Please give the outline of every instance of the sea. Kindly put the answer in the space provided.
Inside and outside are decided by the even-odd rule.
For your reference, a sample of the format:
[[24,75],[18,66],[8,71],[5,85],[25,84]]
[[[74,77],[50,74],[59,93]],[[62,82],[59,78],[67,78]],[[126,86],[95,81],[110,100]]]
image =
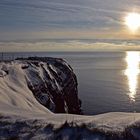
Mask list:
[[78,83],[78,95],[82,102],[82,109],[84,114],[89,115],[94,115],[102,113],[113,112],[140,112],[140,55],[139,51],[125,51],[123,52],[30,52],[6,53],[0,54],[1,59],[13,59],[19,57],[35,57],[33,56],[50,57],[63,58],[71,65],[77,77]]

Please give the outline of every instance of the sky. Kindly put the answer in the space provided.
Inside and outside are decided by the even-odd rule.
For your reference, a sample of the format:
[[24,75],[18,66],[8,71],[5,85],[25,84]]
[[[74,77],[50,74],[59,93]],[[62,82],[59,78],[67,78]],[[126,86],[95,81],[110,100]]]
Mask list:
[[[132,35],[124,24],[124,17],[129,13],[135,11],[139,13],[140,11],[140,0],[76,0],[15,0],[0,0],[0,51],[64,51],[69,51],[74,50],[76,51],[81,50],[85,51],[92,50],[106,50],[127,49],[126,44],[130,50],[134,48],[138,49],[140,48],[138,42],[128,43],[127,40],[139,39],[139,33]],[[119,40],[117,44],[112,41],[115,39]],[[93,39],[92,43],[86,41],[89,39]],[[83,39],[88,39],[85,41],[80,41]],[[104,41],[102,40],[106,40],[110,40],[109,42]],[[123,39],[125,41],[119,41]],[[64,42],[62,40],[66,39]],[[61,41],[57,41],[60,39]],[[82,45],[80,46],[76,45]]]

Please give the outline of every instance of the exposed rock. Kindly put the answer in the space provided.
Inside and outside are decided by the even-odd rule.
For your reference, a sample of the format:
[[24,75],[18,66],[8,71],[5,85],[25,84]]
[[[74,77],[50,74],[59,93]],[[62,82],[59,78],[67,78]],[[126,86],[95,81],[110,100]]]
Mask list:
[[[43,57],[31,57],[26,59],[22,59],[23,62],[21,67],[25,73],[29,89],[31,90],[38,101],[52,111],[58,113],[64,113],[81,114],[81,102],[78,97],[77,80],[75,75],[72,69],[63,59]],[[17,59],[20,60],[21,62],[21,59]]]

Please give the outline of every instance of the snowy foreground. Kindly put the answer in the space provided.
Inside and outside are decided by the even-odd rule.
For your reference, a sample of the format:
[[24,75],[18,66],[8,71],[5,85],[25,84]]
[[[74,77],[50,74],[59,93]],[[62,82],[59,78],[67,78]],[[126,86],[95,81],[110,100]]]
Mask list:
[[[37,101],[32,92],[29,88],[27,83],[29,79],[27,79],[27,73],[23,68],[27,67],[27,61],[21,61],[7,62],[1,62],[0,65],[0,140],[7,139],[21,139],[26,140],[30,139],[35,140],[54,140],[52,139],[69,140],[81,139],[86,140],[86,139],[97,140],[131,140],[140,139],[140,113],[118,113],[120,112],[112,113],[108,113],[99,115],[91,116],[78,115],[64,114],[57,114],[53,113]],[[31,79],[34,81],[35,83],[35,79]]]

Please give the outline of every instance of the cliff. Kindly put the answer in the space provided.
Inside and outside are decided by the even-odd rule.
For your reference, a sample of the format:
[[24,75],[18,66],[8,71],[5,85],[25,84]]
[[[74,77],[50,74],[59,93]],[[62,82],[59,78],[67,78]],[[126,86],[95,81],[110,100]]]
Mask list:
[[22,71],[22,75],[25,77],[26,83],[28,87],[32,92],[37,101],[41,104],[46,107],[53,112],[58,113],[65,113],[80,114],[81,112],[81,103],[78,97],[77,80],[75,75],[72,69],[67,63],[67,62],[62,59],[50,58],[43,58],[33,57],[35,58],[19,59],[18,60],[11,62],[6,63],[8,64],[3,63],[1,66],[1,76],[3,75],[4,77],[10,75],[11,73],[12,75],[11,70],[16,71],[18,65],[18,71]]
[[29,139],[36,140],[40,139],[44,140],[48,139],[52,140],[56,140],[60,139],[65,140],[78,140],[88,139],[95,140],[95,139],[102,140],[133,140],[140,139],[140,113],[127,113],[115,112],[103,114],[92,116],[76,115],[70,114],[63,114],[53,113],[49,110],[56,112],[81,113],[80,106],[80,102],[78,98],[77,89],[77,83],[75,75],[73,71],[69,65],[65,61],[61,59],[49,58],[29,58],[27,59],[19,59],[15,61],[7,62],[0,62],[0,139],[18,139],[23,140]]

